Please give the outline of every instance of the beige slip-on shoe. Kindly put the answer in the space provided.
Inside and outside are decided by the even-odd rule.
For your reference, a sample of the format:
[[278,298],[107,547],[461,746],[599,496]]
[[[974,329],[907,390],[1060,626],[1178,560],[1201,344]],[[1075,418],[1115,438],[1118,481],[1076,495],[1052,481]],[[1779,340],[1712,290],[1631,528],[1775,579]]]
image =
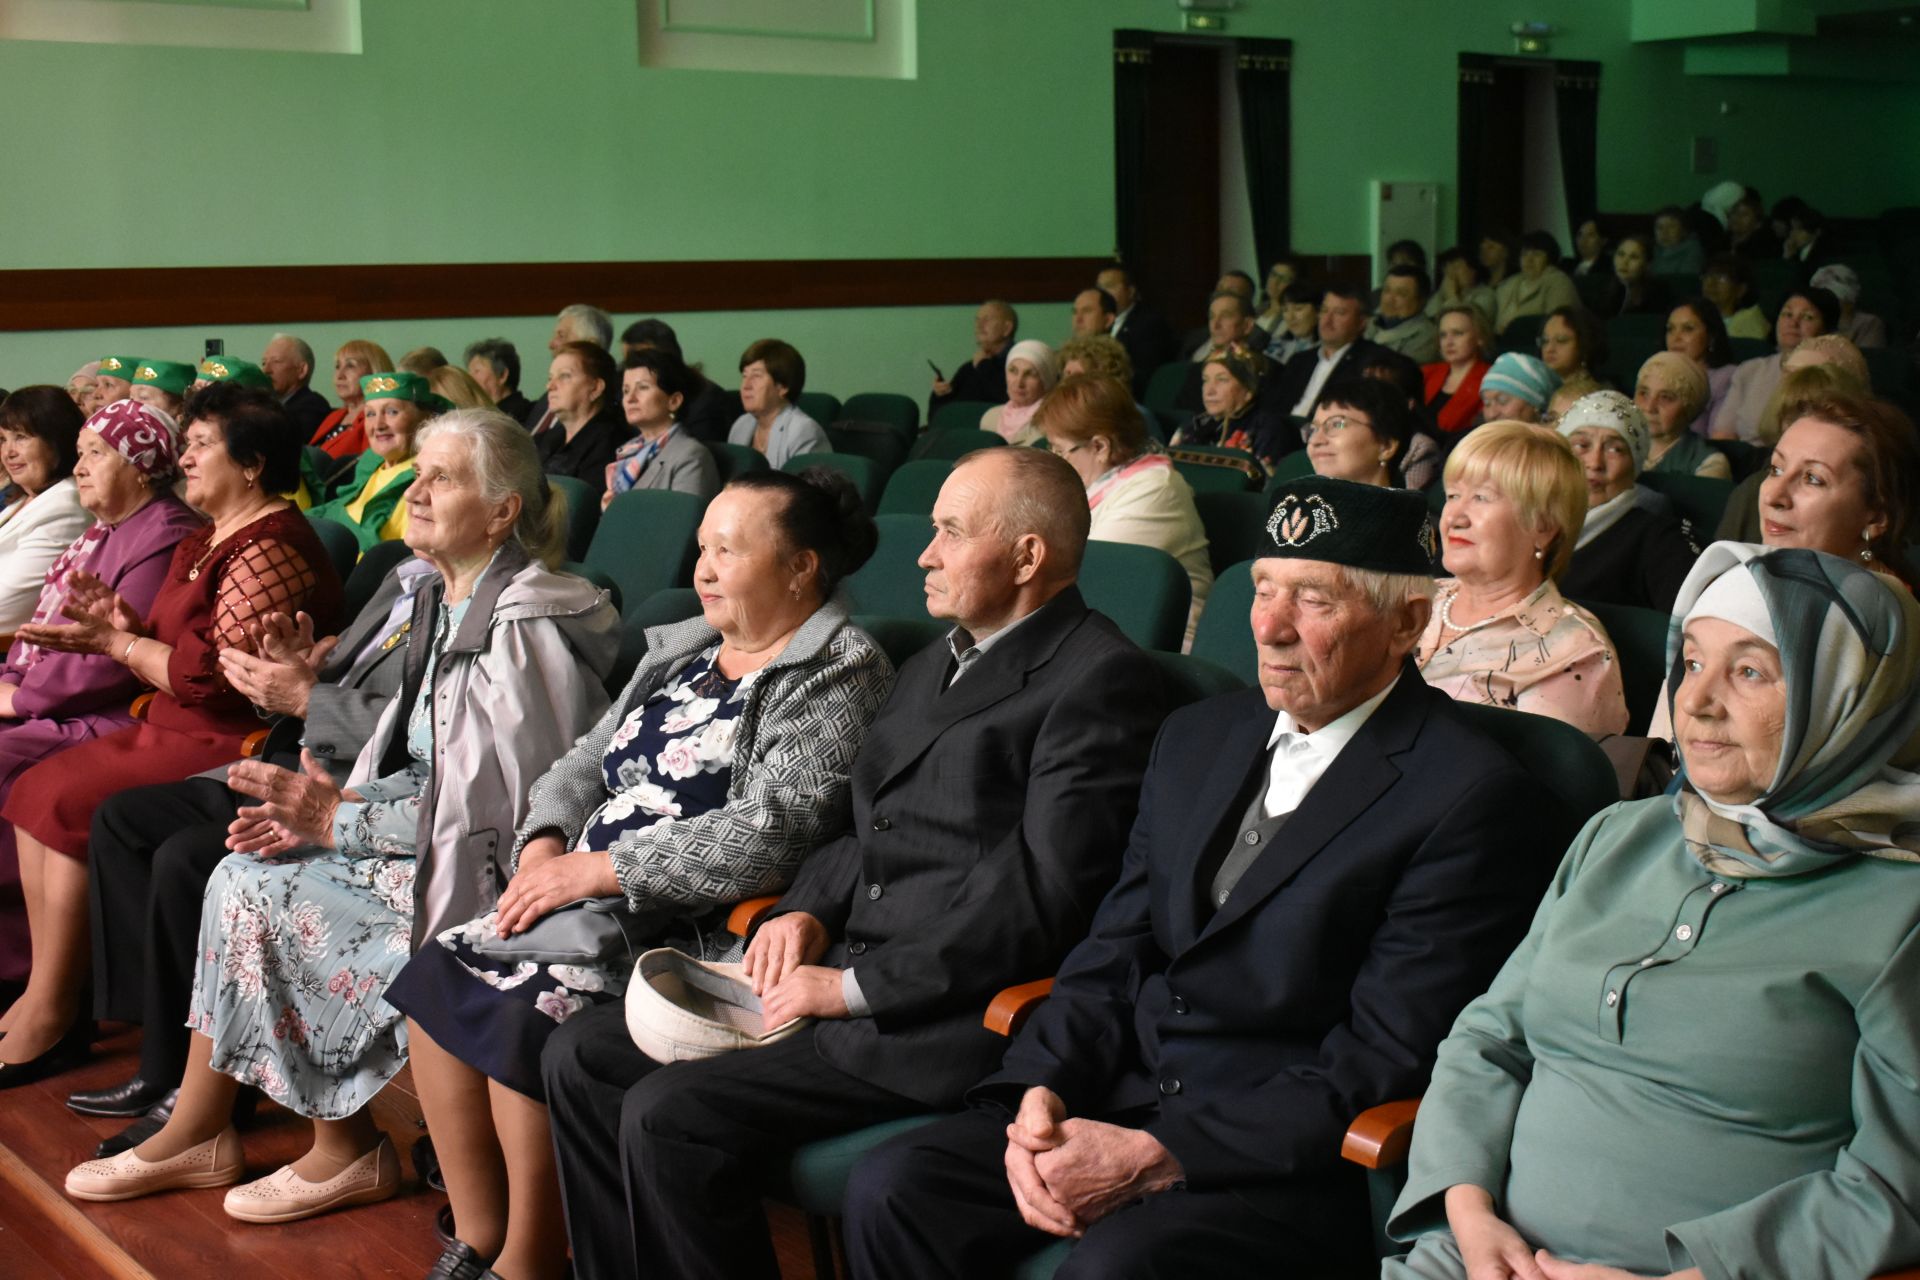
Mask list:
[[306,1181],[289,1165],[264,1178],[230,1189],[224,1200],[225,1213],[237,1220],[255,1223],[280,1223],[304,1219],[347,1206],[374,1202],[393,1197],[401,1187],[397,1153],[384,1135],[376,1148],[362,1156],[334,1177],[320,1182]]
[[141,1158],[134,1149],[107,1158],[87,1161],[71,1170],[65,1181],[66,1194],[79,1199],[104,1202],[126,1200],[169,1189],[226,1186],[238,1182],[245,1172],[244,1159],[238,1132],[231,1125],[215,1137],[169,1159],[151,1162]]

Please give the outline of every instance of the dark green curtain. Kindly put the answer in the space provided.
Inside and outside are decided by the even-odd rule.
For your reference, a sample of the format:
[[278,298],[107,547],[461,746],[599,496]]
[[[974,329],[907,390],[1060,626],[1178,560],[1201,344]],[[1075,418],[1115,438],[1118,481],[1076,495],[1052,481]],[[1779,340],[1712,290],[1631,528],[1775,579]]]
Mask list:
[[1461,54],[1459,58],[1457,188],[1457,227],[1460,244],[1474,244],[1489,228],[1482,226],[1484,188],[1482,171],[1495,92],[1494,58],[1482,55]]
[[1257,256],[1256,273],[1263,273],[1266,267],[1290,250],[1290,40],[1241,40],[1236,42],[1236,87],[1241,120],[1241,138]]
[[1558,61],[1555,66],[1556,110],[1563,179],[1569,217],[1574,225],[1598,212],[1597,173],[1598,95],[1601,63],[1582,61]]
[[1137,270],[1145,245],[1141,195],[1146,181],[1148,78],[1154,34],[1144,30],[1116,30],[1114,46],[1116,258]]

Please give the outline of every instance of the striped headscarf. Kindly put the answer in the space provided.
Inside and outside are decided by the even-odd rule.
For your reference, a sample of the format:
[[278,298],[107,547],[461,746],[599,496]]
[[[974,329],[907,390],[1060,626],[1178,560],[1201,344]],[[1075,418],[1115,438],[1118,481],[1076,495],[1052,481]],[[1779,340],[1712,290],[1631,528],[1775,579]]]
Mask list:
[[1859,855],[1920,863],[1920,639],[1920,604],[1905,588],[1849,560],[1812,550],[1719,542],[1704,552],[1680,590],[1669,639],[1669,711],[1681,678],[1681,631],[1691,616],[1721,617],[1752,629],[1769,624],[1779,655],[1787,696],[1779,763],[1765,792],[1747,805],[1726,804],[1685,785],[1674,799],[1689,851],[1714,873],[1737,878],[1799,875]]

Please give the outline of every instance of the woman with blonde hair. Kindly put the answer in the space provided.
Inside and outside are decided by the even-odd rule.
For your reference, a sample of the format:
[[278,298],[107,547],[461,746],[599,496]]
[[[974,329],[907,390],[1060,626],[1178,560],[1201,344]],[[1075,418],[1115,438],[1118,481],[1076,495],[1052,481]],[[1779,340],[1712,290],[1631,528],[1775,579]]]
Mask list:
[[337,350],[334,361],[334,389],[341,406],[320,422],[308,444],[320,447],[333,457],[344,461],[363,453],[367,448],[361,380],[369,374],[394,371],[394,363],[384,348],[368,340],[349,340]]
[[1435,607],[1413,657],[1426,681],[1454,698],[1552,716],[1597,737],[1624,731],[1629,717],[1616,654],[1604,627],[1592,615],[1560,594],[1555,582],[1568,564],[1586,516],[1587,498],[1582,469],[1566,442],[1549,427],[1511,421],[1486,424],[1465,437],[1449,457],[1442,477],[1446,499],[1438,525],[1446,577],[1438,581]]
[[444,364],[433,369],[425,375],[431,390],[456,408],[473,409],[488,409],[496,407],[495,402],[468,372],[450,364]]

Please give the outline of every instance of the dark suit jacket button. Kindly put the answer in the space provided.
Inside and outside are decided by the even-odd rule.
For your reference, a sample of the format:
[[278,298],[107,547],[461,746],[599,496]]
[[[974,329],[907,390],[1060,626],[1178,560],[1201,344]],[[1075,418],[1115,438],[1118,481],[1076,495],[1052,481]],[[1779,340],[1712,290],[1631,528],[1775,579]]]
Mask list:
[[309,749],[317,756],[332,756],[337,754],[334,745],[330,743],[317,744]]
[[868,945],[862,941],[853,941],[848,944],[848,952],[852,955],[856,956],[865,954]]
[[1170,1078],[1159,1081],[1159,1091],[1164,1095],[1172,1096],[1181,1092],[1182,1085],[1180,1080],[1176,1078]]
[[877,816],[873,819],[872,826],[873,831],[884,832],[890,829],[891,825],[890,820],[882,816]]
[[1173,1011],[1177,1014],[1186,1014],[1189,1010],[1188,1004],[1183,997],[1176,995],[1171,998],[1170,1004]]
[[882,895],[883,891],[881,885],[874,884],[869,887],[868,896],[870,900],[878,900]]

